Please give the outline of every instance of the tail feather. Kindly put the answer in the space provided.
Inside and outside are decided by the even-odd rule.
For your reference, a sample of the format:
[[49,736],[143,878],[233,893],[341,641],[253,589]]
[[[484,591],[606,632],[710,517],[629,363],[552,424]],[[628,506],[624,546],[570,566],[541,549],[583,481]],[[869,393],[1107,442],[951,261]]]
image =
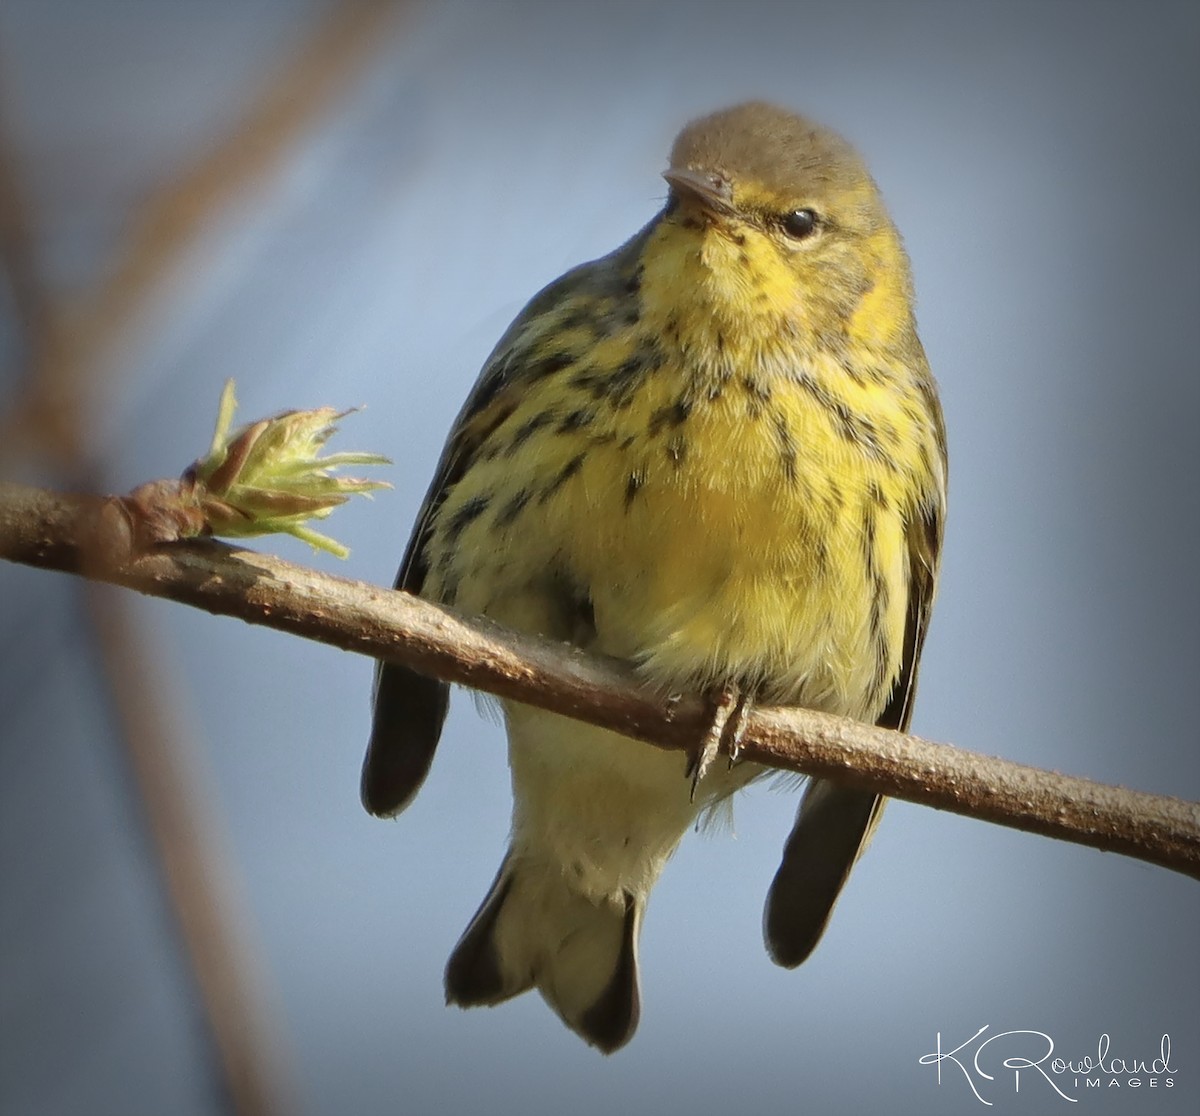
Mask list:
[[513,884],[513,876],[507,871],[510,857],[506,857],[487,895],[458,942],[447,964],[444,980],[447,1002],[464,1007],[495,1005],[526,991],[533,985],[532,969],[503,965],[496,946],[496,927]]
[[633,1038],[640,1016],[640,997],[637,946],[643,904],[626,892],[622,906],[607,903],[600,907],[581,897],[577,899],[588,907],[580,910],[585,922],[561,943],[538,974],[537,985],[544,999],[577,1034],[606,1053],[611,1053]]
[[574,1032],[607,1054],[627,1043],[637,1028],[640,1012],[637,948],[643,902],[627,892],[620,901],[596,901],[571,889],[559,866],[523,860],[509,852],[487,897],[452,953],[445,972],[446,1001],[465,1007],[497,1004],[536,986],[548,1004]]
[[770,957],[782,967],[795,968],[813,952],[830,918],[837,899],[857,859],[869,841],[882,810],[884,799],[872,793],[851,789],[823,780],[812,781],[803,799],[768,896],[764,916],[764,937]]

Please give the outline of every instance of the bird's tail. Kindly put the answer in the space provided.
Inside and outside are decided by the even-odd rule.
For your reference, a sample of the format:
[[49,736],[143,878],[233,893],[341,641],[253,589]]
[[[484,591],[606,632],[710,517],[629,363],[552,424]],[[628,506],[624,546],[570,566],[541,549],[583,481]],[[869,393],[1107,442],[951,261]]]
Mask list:
[[640,1011],[637,945],[644,900],[626,892],[619,900],[595,900],[571,889],[560,865],[526,859],[510,850],[489,892],[452,953],[445,972],[446,1001],[464,1007],[497,1004],[534,987],[572,1030],[607,1054],[628,1042],[637,1027]]

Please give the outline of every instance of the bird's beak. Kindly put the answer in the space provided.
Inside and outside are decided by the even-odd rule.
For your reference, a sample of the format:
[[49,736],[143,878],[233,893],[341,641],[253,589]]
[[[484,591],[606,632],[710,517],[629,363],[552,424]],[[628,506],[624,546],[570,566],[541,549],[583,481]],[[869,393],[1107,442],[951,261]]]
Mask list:
[[672,167],[663,173],[664,179],[685,199],[689,199],[711,216],[728,216],[734,213],[731,182],[719,173],[684,167]]

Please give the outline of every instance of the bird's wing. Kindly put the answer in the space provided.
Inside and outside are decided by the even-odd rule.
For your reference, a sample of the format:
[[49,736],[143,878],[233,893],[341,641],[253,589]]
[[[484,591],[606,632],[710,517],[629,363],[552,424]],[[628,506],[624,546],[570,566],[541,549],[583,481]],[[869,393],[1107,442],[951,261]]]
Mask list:
[[943,529],[943,507],[939,505],[922,510],[909,525],[907,538],[910,570],[908,606],[901,671],[887,706],[876,722],[879,726],[906,732],[911,722],[919,665],[936,590]]
[[[778,964],[792,969],[810,956],[827,925],[840,892],[878,822],[885,800],[880,796],[819,778],[809,783],[769,893],[764,914],[764,936],[769,954]],[[906,732],[911,720],[919,663],[936,589],[943,529],[945,461],[943,452],[938,489],[909,521],[907,535],[910,577],[902,666],[887,706],[876,722],[880,726]],[[939,425],[942,419],[935,400],[931,400],[932,414]]]
[[[396,663],[380,661],[376,669],[373,722],[361,779],[361,798],[366,809],[377,816],[392,816],[403,810],[415,795],[428,773],[448,708],[449,685]],[[417,518],[393,587],[420,596],[428,571],[427,545],[434,517],[447,493],[469,468],[481,443],[514,409],[521,379],[510,374],[511,329],[491,355],[454,424]]]
[[[608,257],[576,267],[545,288],[524,308],[495,347],[455,421],[414,526],[394,587],[420,596],[428,571],[427,547],[436,513],[449,491],[469,469],[482,443],[514,411],[527,384],[560,358],[552,352],[534,359],[532,354],[544,339],[538,326],[554,320],[556,308],[582,295],[605,294],[627,269],[628,261],[634,260],[648,228]],[[398,664],[381,661],[377,666],[372,730],[362,771],[361,798],[368,812],[381,816],[394,816],[409,804],[428,773],[448,708],[449,685]]]

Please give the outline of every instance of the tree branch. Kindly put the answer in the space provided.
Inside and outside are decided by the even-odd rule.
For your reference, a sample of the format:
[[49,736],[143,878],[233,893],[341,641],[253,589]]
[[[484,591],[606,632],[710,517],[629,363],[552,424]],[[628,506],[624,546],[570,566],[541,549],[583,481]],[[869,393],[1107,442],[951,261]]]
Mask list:
[[[266,555],[209,541],[172,544],[129,559],[121,553],[121,532],[113,527],[112,503],[0,483],[0,558],[86,575],[363,654],[399,662],[430,675],[580,719],[668,749],[695,749],[711,717],[711,705],[697,695],[668,698],[646,689],[624,665],[590,656],[568,645],[523,636],[477,618],[469,619],[409,595],[314,571]],[[909,801],[1138,858],[1200,878],[1200,805],[1042,770],[824,714],[793,708],[756,708],[748,719],[742,754],[747,761],[841,781]],[[107,559],[97,563],[89,557],[98,546]]]

